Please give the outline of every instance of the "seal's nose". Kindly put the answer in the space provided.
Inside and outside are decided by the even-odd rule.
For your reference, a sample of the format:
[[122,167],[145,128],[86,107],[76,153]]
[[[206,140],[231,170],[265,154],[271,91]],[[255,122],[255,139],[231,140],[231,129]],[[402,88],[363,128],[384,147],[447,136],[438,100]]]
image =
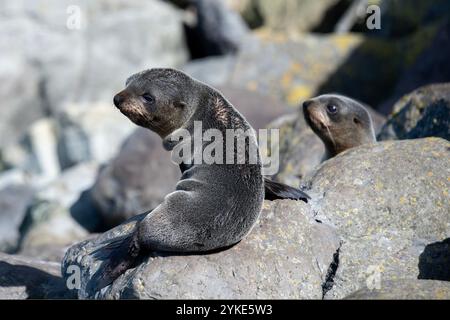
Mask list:
[[114,105],[118,108],[120,108],[121,105],[125,99],[120,93],[118,94],[116,94],[113,99]]
[[307,100],[303,102],[303,108],[306,109],[314,102],[311,100]]

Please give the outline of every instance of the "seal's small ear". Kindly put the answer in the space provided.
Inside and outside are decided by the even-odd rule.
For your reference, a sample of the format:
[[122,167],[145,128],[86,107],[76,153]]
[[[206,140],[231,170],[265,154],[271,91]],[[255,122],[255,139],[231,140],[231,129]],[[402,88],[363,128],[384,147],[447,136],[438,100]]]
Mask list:
[[175,101],[174,104],[175,107],[178,108],[183,109],[187,107],[187,104],[183,101]]

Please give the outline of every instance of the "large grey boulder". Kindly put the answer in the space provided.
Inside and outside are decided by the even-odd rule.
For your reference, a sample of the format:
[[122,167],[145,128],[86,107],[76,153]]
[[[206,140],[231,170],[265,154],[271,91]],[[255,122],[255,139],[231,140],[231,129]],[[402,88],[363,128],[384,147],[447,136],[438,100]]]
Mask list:
[[338,4],[339,0],[325,0],[321,1],[307,0],[287,0],[283,1],[261,0],[244,0],[244,5],[241,5],[242,9],[242,14],[249,24],[253,26],[259,26],[260,23],[266,28],[272,31],[287,34],[293,36],[312,30],[319,26],[329,10]]
[[172,191],[181,174],[178,166],[171,162],[171,154],[162,148],[161,138],[147,129],[139,128],[126,140],[119,154],[107,165],[101,169],[94,185],[90,191],[90,195],[102,218],[103,224],[110,227],[115,226],[135,215],[154,208],[161,202],[165,195]]
[[109,286],[99,292],[93,292],[88,289],[88,283],[101,264],[91,253],[118,237],[126,235],[133,231],[135,224],[144,216],[138,216],[92,240],[85,241],[70,248],[66,254],[62,266],[63,274],[68,275],[68,267],[74,265],[79,266],[81,271],[81,288],[78,292],[78,298],[100,298],[104,299],[137,298],[145,299],[210,298],[235,299],[244,298],[297,298],[320,299],[327,284],[330,267],[339,244],[339,239],[333,229],[314,220],[308,206],[302,202],[283,200],[284,201],[265,202],[261,217],[249,235],[233,247],[216,253],[204,255],[169,255],[156,252],[136,268],[127,271]]
[[58,157],[61,168],[64,169],[71,167],[81,162],[90,161],[94,161],[98,163],[105,163],[116,155],[125,139],[131,134],[135,127],[135,125],[125,117],[110,103],[84,104],[75,104],[68,106],[62,111],[57,116],[59,128],[58,137]]
[[39,91],[40,79],[39,70],[30,62],[25,62],[13,52],[7,52],[2,44],[8,42],[3,40],[4,23],[4,17],[2,14],[2,21],[0,21],[1,30],[0,37],[3,41],[0,43],[0,81],[4,84],[0,89],[0,96],[2,100],[2,116],[0,122],[0,147],[4,147],[13,141],[17,141],[25,131],[30,124],[41,117],[45,114]]
[[1,2],[0,9],[2,18],[0,22],[0,78],[4,84],[0,90],[0,97],[3,104],[0,126],[0,146],[16,140],[32,122],[44,115],[51,114],[60,109],[68,102],[110,102],[114,93],[122,88],[126,78],[133,73],[149,67],[162,66],[178,66],[184,64],[188,58],[182,23],[182,14],[168,3],[160,0],[140,1],[113,0],[113,1],[54,0],[48,1],[41,0],[30,2]]
[[[21,234],[20,253],[27,255],[27,251],[32,251],[38,248],[54,248],[67,246],[85,239],[88,235],[87,231],[74,220],[70,214],[69,210],[63,207],[58,202],[37,201],[30,206],[21,226]],[[41,250],[44,256],[46,250]]]
[[346,299],[355,300],[397,300],[401,299],[406,300],[425,300],[423,299],[432,300],[450,300],[450,282],[430,280],[421,280],[399,279],[397,280],[390,280],[382,283],[379,289],[373,288],[374,289],[364,288],[359,290],[347,296]]
[[19,229],[26,214],[27,207],[31,203],[34,191],[33,189],[25,185],[11,185],[0,190],[0,252],[13,252],[17,250],[20,239],[20,231]]
[[214,56],[232,54],[237,51],[249,32],[248,28],[239,14],[231,9],[221,1],[199,0],[172,0],[171,2],[183,8],[187,8],[187,11],[191,13],[191,18],[186,20],[185,26],[186,36],[186,40],[192,59],[196,59],[209,56]]
[[421,138],[434,136],[450,140],[450,83],[443,83],[422,87],[403,97],[394,105],[392,114],[378,136],[379,140],[410,139]]
[[450,142],[437,138],[383,142],[351,149],[327,161],[306,180],[307,191],[312,198],[310,203],[316,219],[335,227],[342,241],[339,251],[338,264],[332,288],[326,293],[325,298],[342,298],[354,291],[367,285],[375,275],[382,279],[396,279],[394,278],[450,280],[448,272],[442,271],[450,269],[448,246],[444,240],[450,237]]
[[11,255],[0,253],[0,299],[53,299],[74,298],[73,294],[68,290],[64,280],[62,279],[59,264],[55,262],[46,262],[22,256],[15,255]]
[[54,118],[43,118],[36,121],[27,129],[21,141],[15,144],[11,144],[4,148],[3,153],[4,160],[8,165],[31,173],[48,182],[59,178],[61,172],[84,162],[95,162],[103,165],[116,155],[125,139],[131,134],[136,126],[118,112],[112,103],[101,103],[69,104],[62,110],[57,112]]

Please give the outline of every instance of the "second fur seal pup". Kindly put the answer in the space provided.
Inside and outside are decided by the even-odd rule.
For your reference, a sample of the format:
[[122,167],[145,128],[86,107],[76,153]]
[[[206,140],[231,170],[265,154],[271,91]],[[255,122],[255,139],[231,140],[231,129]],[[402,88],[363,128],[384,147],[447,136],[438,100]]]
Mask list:
[[[137,125],[145,127],[157,133],[163,140],[163,146],[168,150],[175,150],[181,146],[188,147],[195,152],[188,160],[184,158],[180,166],[183,175],[176,186],[175,191],[167,195],[162,203],[149,213],[138,224],[132,235],[114,242],[98,250],[97,255],[104,261],[88,285],[97,290],[109,284],[125,271],[134,266],[142,252],[161,251],[186,253],[205,252],[233,245],[240,241],[251,229],[259,216],[264,198],[290,198],[306,200],[307,195],[299,190],[268,180],[264,181],[261,171],[261,164],[255,132],[245,119],[219,92],[179,71],[172,69],[150,69],[131,76],[126,83],[126,88],[114,97],[114,103],[119,110]],[[209,164],[192,161],[196,154],[194,141],[190,138],[179,140],[179,133],[186,132],[195,137],[195,122],[202,123],[202,132],[213,129],[221,133],[224,138],[228,129],[233,129],[238,140],[246,133],[244,154],[236,149],[237,145],[232,149],[233,163]],[[203,152],[206,147],[203,143],[198,151]],[[222,151],[224,156],[227,151],[224,144]]]
[[325,160],[330,158],[346,150],[363,144],[376,142],[376,138],[370,114],[363,104],[357,101],[345,96],[334,94],[325,94],[303,102],[303,110],[306,122],[325,144],[326,150]]

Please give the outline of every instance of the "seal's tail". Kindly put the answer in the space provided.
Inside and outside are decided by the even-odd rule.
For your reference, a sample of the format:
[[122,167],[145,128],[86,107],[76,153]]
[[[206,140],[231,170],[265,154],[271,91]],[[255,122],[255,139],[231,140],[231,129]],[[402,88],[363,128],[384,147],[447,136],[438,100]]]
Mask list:
[[92,255],[95,259],[102,260],[103,262],[96,273],[93,276],[88,284],[91,290],[98,291],[112,283],[115,280],[128,269],[134,267],[140,253],[140,248],[137,241],[137,232],[135,232],[123,237],[119,237],[110,242],[106,245],[94,251]]
[[278,199],[282,199],[301,200],[307,203],[310,198],[307,194],[300,190],[282,183],[276,182],[264,177],[265,191],[265,199],[272,201]]

